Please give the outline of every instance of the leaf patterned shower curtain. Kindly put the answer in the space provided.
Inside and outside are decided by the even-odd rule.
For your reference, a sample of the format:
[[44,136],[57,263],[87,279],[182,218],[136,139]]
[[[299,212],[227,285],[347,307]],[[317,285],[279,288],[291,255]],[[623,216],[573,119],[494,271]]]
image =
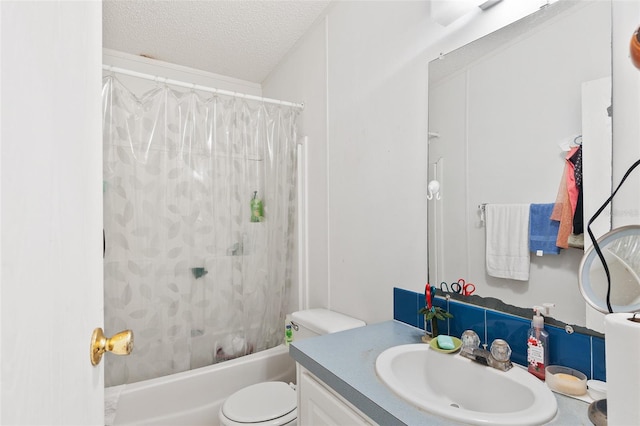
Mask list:
[[[107,356],[104,382],[108,386],[134,382],[203,366],[273,347],[282,342],[285,310],[291,278],[296,193],[295,189],[296,109],[219,96],[205,98],[194,92],[178,92],[166,86],[158,87],[138,98],[111,75],[103,83],[104,205],[104,226],[106,246],[104,265],[105,332],[110,335],[124,329],[133,329],[135,338],[134,352],[128,357]],[[264,220],[252,223],[250,205],[255,192],[263,204]]]

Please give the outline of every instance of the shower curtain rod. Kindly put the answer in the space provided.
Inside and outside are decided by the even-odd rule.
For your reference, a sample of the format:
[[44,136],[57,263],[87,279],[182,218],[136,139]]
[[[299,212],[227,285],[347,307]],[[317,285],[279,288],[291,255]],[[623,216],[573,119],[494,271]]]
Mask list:
[[172,79],[164,77],[156,76],[126,69],[103,64],[102,68],[106,71],[127,75],[157,82],[169,84],[185,88],[213,93],[217,94],[269,103],[303,109],[305,104],[301,103],[295,103],[246,94],[195,84]]

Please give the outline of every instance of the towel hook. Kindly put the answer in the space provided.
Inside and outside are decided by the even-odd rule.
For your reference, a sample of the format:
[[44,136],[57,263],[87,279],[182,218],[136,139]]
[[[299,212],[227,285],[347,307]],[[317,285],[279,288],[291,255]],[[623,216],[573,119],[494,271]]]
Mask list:
[[435,180],[431,180],[428,184],[428,190],[427,199],[431,201],[434,197],[437,201],[441,199],[440,189],[440,185],[439,181]]

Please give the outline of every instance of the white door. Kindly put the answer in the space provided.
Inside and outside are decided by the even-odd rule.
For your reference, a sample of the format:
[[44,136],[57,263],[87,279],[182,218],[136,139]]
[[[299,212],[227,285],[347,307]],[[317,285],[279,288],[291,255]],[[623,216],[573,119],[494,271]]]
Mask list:
[[92,367],[89,358],[89,343],[92,331],[103,324],[102,285],[102,186],[100,87],[101,77],[101,3],[97,1],[76,2],[64,1],[0,1],[0,327],[0,392],[0,425],[103,425],[103,366]]

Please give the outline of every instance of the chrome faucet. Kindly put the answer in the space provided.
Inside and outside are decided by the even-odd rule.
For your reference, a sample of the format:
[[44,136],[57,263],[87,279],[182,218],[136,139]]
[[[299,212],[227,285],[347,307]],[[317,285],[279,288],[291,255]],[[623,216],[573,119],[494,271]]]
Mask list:
[[480,349],[480,340],[477,334],[471,330],[467,330],[461,335],[462,345],[460,355],[479,363],[503,371],[507,371],[513,366],[510,360],[511,349],[506,341],[502,339],[496,339],[492,342],[490,350]]

